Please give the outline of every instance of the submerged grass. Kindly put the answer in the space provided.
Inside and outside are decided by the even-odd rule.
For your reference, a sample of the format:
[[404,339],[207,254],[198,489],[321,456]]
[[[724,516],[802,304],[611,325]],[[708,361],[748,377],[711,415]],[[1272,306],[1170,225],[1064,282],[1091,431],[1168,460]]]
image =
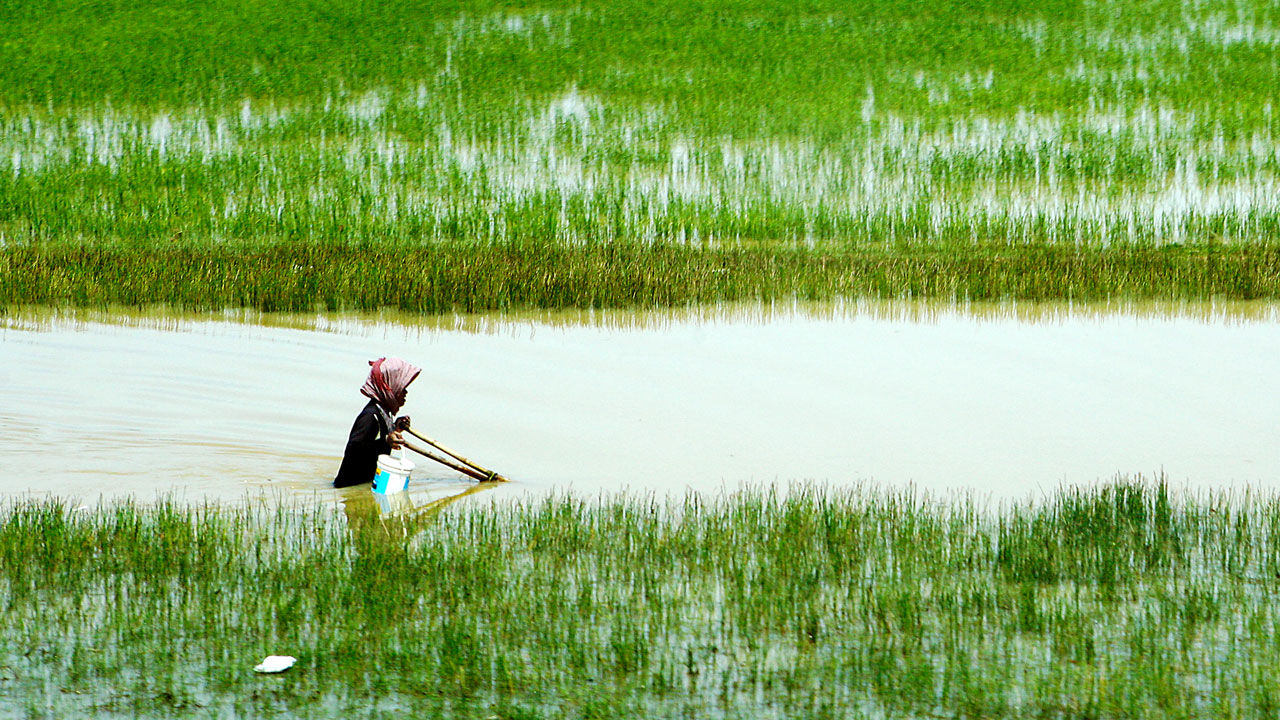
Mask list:
[[[1120,481],[1096,488],[1062,490],[1044,502],[992,508],[901,492],[802,488],[784,494],[752,490],[717,499],[570,498],[451,510],[427,520],[288,509],[110,505],[84,511],[56,501],[14,501],[0,515],[0,711],[29,717],[201,715],[343,717],[435,713],[458,717],[1254,717],[1274,715],[1280,702],[1270,676],[1280,657],[1275,640],[1280,570],[1280,501],[1267,495],[1178,495],[1160,484]],[[251,666],[273,652],[299,656],[299,666],[282,677],[254,677]]]

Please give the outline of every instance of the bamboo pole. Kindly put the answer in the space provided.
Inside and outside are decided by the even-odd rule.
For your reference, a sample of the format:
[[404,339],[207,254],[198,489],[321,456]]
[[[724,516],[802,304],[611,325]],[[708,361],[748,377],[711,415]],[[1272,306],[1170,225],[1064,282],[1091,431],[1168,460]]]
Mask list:
[[489,481],[493,479],[468,466],[459,464],[439,456],[425,449],[405,441],[404,446],[411,450],[452,469],[482,482]]
[[421,433],[410,426],[403,428],[424,442],[448,455],[477,472],[482,474],[485,480],[507,482],[509,479],[470,460]]

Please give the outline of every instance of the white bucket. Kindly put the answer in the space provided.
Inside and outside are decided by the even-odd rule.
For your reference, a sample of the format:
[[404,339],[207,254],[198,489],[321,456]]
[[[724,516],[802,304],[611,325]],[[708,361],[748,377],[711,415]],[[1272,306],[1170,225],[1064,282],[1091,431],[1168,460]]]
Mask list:
[[411,472],[415,466],[413,462],[404,457],[397,458],[390,455],[379,455],[377,462],[377,470],[373,482],[373,492],[381,494],[388,494],[406,491]]

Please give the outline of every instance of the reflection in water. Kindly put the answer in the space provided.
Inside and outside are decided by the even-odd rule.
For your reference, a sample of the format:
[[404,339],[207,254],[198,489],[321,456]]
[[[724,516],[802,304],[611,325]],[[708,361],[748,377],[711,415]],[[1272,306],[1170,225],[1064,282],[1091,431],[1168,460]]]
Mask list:
[[106,324],[173,331],[189,331],[210,323],[231,323],[272,328],[321,331],[365,336],[382,332],[397,336],[441,332],[507,334],[553,328],[594,328],[616,330],[660,330],[682,325],[715,323],[758,324],[799,319],[819,321],[870,320],[930,324],[946,318],[963,317],[978,321],[1034,323],[1056,323],[1086,319],[1098,321],[1120,317],[1153,320],[1191,320],[1216,324],[1280,322],[1280,305],[1266,301],[1214,300],[1020,301],[958,302],[935,299],[858,299],[815,302],[777,301],[766,303],[728,303],[677,308],[529,310],[471,314],[425,315],[393,311],[326,313],[268,313],[244,308],[212,313],[181,312],[165,307],[146,309],[123,307],[103,309],[26,306],[0,308],[0,328],[35,330]]
[[381,623],[390,624],[412,618],[419,600],[414,593],[387,593],[387,587],[404,588],[406,574],[416,573],[416,569],[408,554],[410,542],[438,512],[462,499],[494,488],[500,483],[486,482],[465,487],[460,491],[420,504],[416,504],[408,491],[385,496],[373,493],[368,486],[347,487],[341,491],[343,508],[354,551],[351,579],[357,589],[358,601],[367,604],[366,617],[377,617]]
[[[1280,449],[1272,435],[1280,424],[1279,317],[1276,306],[1258,303],[1163,303],[1103,305],[859,302],[701,308],[647,313],[589,312],[420,319],[391,316],[103,315],[89,311],[18,310],[0,318],[0,496],[32,492],[85,497],[168,494],[234,503],[265,489],[337,499],[331,484],[353,416],[366,401],[358,394],[370,357],[397,355],[425,367],[405,410],[424,431],[518,480],[485,496],[493,498],[563,489],[589,494],[626,489],[663,494],[776,482],[871,483],[1019,497],[1123,474],[1166,474],[1174,485],[1280,484]],[[444,468],[424,468],[409,491],[415,503],[463,479]]]
[[480,482],[453,492],[442,497],[426,500],[406,492],[385,495],[373,492],[367,485],[356,486],[340,489],[339,494],[348,526],[355,536],[367,535],[372,530],[388,539],[399,540],[408,538],[414,530],[451,505],[467,497],[498,488],[499,482]]

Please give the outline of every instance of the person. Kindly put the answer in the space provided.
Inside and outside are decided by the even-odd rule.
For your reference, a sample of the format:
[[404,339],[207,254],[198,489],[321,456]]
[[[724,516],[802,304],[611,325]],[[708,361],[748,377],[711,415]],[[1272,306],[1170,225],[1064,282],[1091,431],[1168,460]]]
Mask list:
[[338,488],[372,482],[376,473],[378,456],[403,446],[402,430],[409,425],[409,416],[393,419],[406,400],[408,387],[422,370],[397,357],[385,357],[368,362],[371,366],[370,374],[359,392],[370,400],[355,419],[346,445],[342,462],[333,483]]

